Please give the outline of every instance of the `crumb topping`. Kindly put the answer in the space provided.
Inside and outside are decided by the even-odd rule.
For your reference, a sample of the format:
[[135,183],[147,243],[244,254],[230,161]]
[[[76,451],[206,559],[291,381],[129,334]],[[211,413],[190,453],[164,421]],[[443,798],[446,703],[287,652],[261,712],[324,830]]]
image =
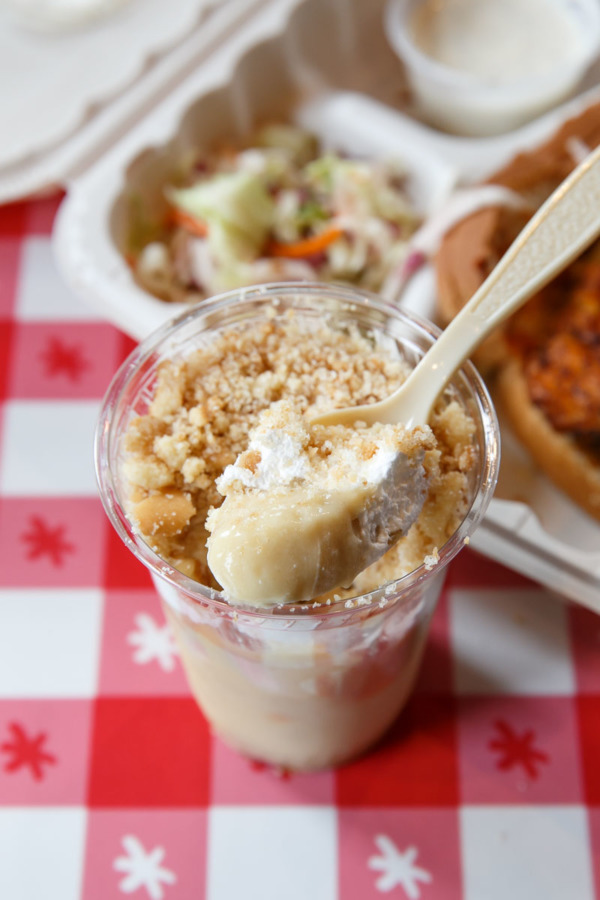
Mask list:
[[[217,588],[206,561],[206,519],[211,509],[224,501],[216,482],[242,453],[242,465],[252,473],[260,461],[256,453],[247,450],[250,431],[257,426],[261,413],[271,408],[275,417],[284,408],[276,405],[283,399],[300,414],[317,415],[339,407],[379,401],[391,393],[406,377],[406,363],[352,326],[342,331],[315,320],[301,320],[291,313],[279,319],[229,328],[184,359],[165,362],[159,367],[155,392],[147,413],[131,420],[124,441],[122,470],[129,487],[128,514],[142,537],[160,555],[191,578]],[[438,405],[430,422],[436,445],[425,453],[424,465],[429,475],[430,493],[419,518],[407,535],[357,578],[351,587],[334,592],[341,599],[370,591],[413,570],[438,551],[466,514],[468,471],[474,463],[473,434],[475,425],[457,402]],[[336,435],[328,434],[312,451],[322,461],[332,452]],[[366,460],[377,450],[362,440]],[[326,603],[334,594],[316,599]]]

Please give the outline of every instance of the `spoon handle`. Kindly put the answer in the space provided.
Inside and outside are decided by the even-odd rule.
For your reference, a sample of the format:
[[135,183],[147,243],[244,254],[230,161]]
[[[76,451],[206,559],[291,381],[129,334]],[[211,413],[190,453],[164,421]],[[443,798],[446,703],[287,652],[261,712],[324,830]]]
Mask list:
[[417,399],[413,391],[418,392],[420,409],[419,420],[425,422],[438,395],[454,372],[484,337],[564,268],[600,234],[600,147],[598,147],[566,178],[526,225],[489,276],[428,352],[411,377],[411,408]]

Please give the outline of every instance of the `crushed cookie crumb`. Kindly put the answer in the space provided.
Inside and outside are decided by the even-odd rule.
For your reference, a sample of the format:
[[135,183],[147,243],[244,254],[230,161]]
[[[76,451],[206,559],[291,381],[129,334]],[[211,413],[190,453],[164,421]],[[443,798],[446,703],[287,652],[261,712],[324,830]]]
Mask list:
[[425,556],[423,562],[424,565],[427,570],[431,570],[436,566],[439,561],[439,553],[437,548],[434,548],[433,552]]
[[[274,314],[266,321],[228,328],[185,358],[160,364],[154,396],[145,415],[134,417],[125,436],[123,474],[129,485],[128,512],[137,531],[161,557],[193,579],[218,589],[206,563],[206,519],[210,509],[223,503],[215,482],[247,447],[249,433],[263,411],[284,398],[308,418],[338,407],[375,402],[388,396],[405,379],[408,366],[377,337],[361,334],[357,327],[349,323],[342,332],[325,321],[307,323],[292,310],[278,317]],[[438,445],[426,452],[424,464],[429,474],[430,492],[421,515],[405,537],[358,577],[352,586],[318,599],[323,603],[335,602],[371,591],[410,572],[435,555],[463,519],[467,507],[468,471],[476,462],[473,446],[474,424],[456,401],[437,406],[430,423]],[[325,456],[330,450],[325,442],[316,452]],[[245,463],[250,468],[257,462],[250,455]]]

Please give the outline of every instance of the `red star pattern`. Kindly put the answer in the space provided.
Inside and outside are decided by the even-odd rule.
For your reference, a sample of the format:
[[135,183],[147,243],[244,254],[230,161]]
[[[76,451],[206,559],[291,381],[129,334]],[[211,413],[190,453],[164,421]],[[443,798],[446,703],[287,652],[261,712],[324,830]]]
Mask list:
[[253,760],[248,760],[251,770],[255,772],[269,772],[281,780],[289,780],[292,778],[292,774],[290,770],[280,766],[274,766],[259,760]]
[[12,733],[12,740],[0,745],[0,751],[11,755],[12,759],[4,765],[5,772],[15,772],[24,767],[29,767],[35,780],[42,780],[44,776],[43,765],[53,765],[57,762],[56,757],[46,751],[42,746],[47,739],[47,735],[43,732],[30,738],[22,726],[14,722],[9,724],[9,729]]
[[496,765],[499,770],[510,770],[517,766],[521,766],[527,775],[534,780],[539,776],[538,766],[543,763],[549,763],[550,759],[548,755],[534,746],[535,734],[533,730],[527,730],[519,735],[505,720],[498,720],[493,724],[500,736],[488,742],[488,747],[499,754]]
[[65,553],[73,553],[76,548],[65,539],[65,525],[50,526],[45,520],[38,516],[30,516],[30,530],[20,535],[20,539],[27,544],[29,544],[28,559],[34,560],[47,555],[55,567],[59,567],[63,565]]
[[77,382],[84,371],[89,368],[89,364],[82,353],[80,346],[74,345],[70,346],[66,344],[58,337],[50,337],[46,350],[40,355],[45,364],[45,369],[48,376],[53,377],[64,375],[73,382]]

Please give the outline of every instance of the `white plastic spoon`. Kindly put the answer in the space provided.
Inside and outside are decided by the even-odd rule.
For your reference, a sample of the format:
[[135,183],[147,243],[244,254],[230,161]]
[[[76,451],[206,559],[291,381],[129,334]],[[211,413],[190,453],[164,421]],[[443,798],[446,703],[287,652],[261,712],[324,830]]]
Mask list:
[[[357,574],[381,556],[409,529],[421,512],[427,493],[423,480],[421,458],[398,451],[361,495],[356,488],[331,490],[328,485],[305,485],[302,493],[267,491],[228,496],[214,515],[208,546],[208,564],[231,601],[258,606],[304,601],[342,585],[349,585]],[[351,425],[356,422],[402,424],[412,428],[427,423],[436,399],[458,367],[487,334],[559,272],[600,234],[600,147],[569,176],[537,212],[478,291],[421,360],[402,386],[382,402],[338,410],[311,420],[311,425]]]
[[312,419],[311,424],[338,424],[351,425],[356,421],[391,423],[403,423],[410,427],[427,423],[435,401],[455,371],[488,334],[561,271],[600,234],[600,147],[597,147],[560,185],[532,218],[479,289],[428,351],[403,384],[384,401],[336,410]]

